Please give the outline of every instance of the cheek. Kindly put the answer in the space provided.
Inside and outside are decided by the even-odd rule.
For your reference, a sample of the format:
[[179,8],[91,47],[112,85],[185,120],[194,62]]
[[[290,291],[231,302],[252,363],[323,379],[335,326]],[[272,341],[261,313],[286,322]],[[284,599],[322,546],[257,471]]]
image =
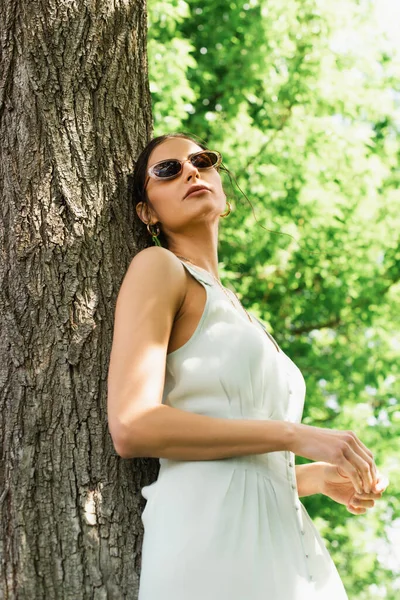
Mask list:
[[227,196],[226,195],[222,185],[222,181],[218,173],[215,173],[215,175],[210,183],[212,184],[217,194],[222,196],[223,197]]
[[158,212],[162,213],[165,207],[170,206],[174,203],[178,203],[180,199],[178,190],[175,182],[174,186],[174,181],[169,182],[162,182],[158,185],[154,187],[148,195],[149,199],[153,206]]
[[225,202],[227,199],[227,193],[226,195],[225,191],[222,186],[222,183],[220,183],[219,194],[224,200]]

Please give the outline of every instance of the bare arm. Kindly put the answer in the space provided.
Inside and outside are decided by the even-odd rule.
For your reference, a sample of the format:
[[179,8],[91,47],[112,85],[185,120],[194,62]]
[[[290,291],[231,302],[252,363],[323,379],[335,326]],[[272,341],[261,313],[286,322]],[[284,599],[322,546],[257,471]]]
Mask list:
[[124,452],[120,455],[126,458],[138,456],[168,458],[175,460],[207,460],[220,459],[243,455],[260,454],[268,452],[287,450],[293,435],[293,424],[284,421],[264,420],[243,420],[211,417],[192,413],[164,405],[158,405],[140,413],[125,435]]

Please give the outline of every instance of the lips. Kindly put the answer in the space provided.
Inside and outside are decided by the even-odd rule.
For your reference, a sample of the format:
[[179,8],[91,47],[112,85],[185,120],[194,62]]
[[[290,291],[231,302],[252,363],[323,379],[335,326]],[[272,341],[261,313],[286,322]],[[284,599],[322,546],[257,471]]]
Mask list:
[[196,191],[202,190],[206,191],[210,191],[208,187],[204,185],[192,185],[187,192],[184,197],[184,199],[190,195],[192,193]]

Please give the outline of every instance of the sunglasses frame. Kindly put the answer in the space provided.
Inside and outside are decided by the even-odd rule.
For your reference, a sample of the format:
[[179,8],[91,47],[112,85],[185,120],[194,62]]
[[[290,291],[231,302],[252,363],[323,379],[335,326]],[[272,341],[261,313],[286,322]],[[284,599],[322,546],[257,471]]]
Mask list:
[[[202,150],[197,152],[190,154],[186,160],[172,159],[165,159],[156,163],[149,168],[147,172],[148,177],[160,181],[164,181],[173,179],[179,176],[182,172],[184,164],[189,161],[192,162],[192,158],[198,155],[205,153],[211,153],[217,156],[217,162],[209,167],[195,167],[201,170],[207,170],[213,168],[218,168],[222,161],[222,155],[218,151],[206,150]],[[154,173],[154,169],[159,165],[165,162],[169,162],[174,161],[180,163],[180,168],[179,172],[171,176],[165,177],[159,177]]]

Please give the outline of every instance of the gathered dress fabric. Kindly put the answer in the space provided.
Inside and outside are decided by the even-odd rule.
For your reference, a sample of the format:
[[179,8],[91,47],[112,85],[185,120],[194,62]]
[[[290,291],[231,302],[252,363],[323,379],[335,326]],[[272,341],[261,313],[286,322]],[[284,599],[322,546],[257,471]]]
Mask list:
[[[139,592],[139,600],[348,600],[342,581],[324,542],[298,496],[294,454],[288,450],[213,460],[189,461],[160,458],[160,469],[157,481],[142,488],[141,493],[147,501],[142,516],[144,531]],[[206,302],[203,313],[194,334],[183,346],[167,355],[163,401],[165,405],[198,414],[227,419],[301,421],[305,396],[305,382],[300,370],[282,350],[277,348],[254,314],[250,323],[244,312],[237,310],[210,274],[181,261],[189,272],[206,289]]]

